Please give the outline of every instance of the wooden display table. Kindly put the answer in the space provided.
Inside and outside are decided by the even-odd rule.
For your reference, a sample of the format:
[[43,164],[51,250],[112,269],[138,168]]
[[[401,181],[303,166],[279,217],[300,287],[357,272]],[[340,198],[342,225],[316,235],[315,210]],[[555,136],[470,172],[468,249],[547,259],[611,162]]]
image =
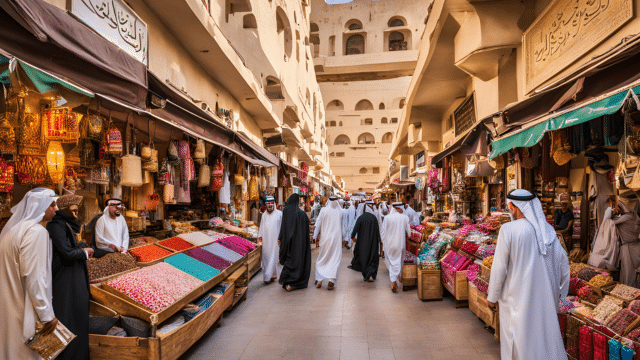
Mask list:
[[454,275],[448,274],[444,268],[441,272],[441,277],[443,286],[454,296],[454,300],[456,308],[468,307],[469,293],[468,281],[466,277],[467,271],[457,271]]
[[441,270],[427,270],[417,269],[417,276],[418,296],[422,301],[433,300],[442,300],[443,294],[443,290],[441,280]]
[[494,337],[498,342],[500,338],[499,321],[499,314],[496,310],[495,312],[488,306],[487,295],[481,291],[473,284],[469,282],[468,284],[469,292],[469,309],[485,323],[485,328],[494,328]]
[[402,270],[402,275],[400,281],[403,285],[403,291],[407,291],[412,289],[417,286],[418,281],[417,268],[416,264],[404,264]]
[[262,245],[258,245],[254,250],[247,255],[247,261],[249,268],[249,278],[251,278],[261,270]]

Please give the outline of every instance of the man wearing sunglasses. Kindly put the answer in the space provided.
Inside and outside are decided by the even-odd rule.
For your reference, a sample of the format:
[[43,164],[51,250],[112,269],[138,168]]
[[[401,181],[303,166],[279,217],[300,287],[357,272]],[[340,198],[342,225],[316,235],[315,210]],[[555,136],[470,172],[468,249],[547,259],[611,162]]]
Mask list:
[[97,248],[111,252],[127,252],[129,241],[129,236],[128,227],[122,214],[122,202],[120,199],[112,198],[107,200],[103,215],[97,220],[95,228],[95,239]]

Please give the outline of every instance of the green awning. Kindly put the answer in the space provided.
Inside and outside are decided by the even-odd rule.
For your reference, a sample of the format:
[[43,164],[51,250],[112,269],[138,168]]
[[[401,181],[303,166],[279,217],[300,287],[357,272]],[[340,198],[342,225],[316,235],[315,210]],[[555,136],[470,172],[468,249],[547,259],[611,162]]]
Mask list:
[[1,55],[0,56],[0,83],[6,83],[10,82],[10,76],[9,65],[10,59]]
[[[606,115],[613,114],[621,108],[630,90],[626,89],[608,97],[573,110],[549,119],[533,126],[516,133],[499,139],[492,142],[492,150],[490,154],[490,158],[494,158],[507,152],[512,149],[520,147],[530,147],[538,143],[543,137],[546,132],[565,128],[580,124],[597,118]],[[636,94],[640,93],[640,85],[630,89]]]

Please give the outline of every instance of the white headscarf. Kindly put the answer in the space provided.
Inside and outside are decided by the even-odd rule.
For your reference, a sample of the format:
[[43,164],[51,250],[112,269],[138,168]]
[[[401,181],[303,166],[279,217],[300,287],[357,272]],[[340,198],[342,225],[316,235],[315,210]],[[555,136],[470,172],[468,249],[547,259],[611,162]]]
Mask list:
[[13,235],[22,238],[28,229],[42,220],[48,207],[58,198],[53,190],[42,188],[35,188],[26,193],[23,199],[15,206],[11,209],[12,215],[0,234],[0,243],[13,227],[17,227]]
[[338,209],[340,208],[340,204],[339,204],[338,200],[329,200],[328,203],[329,207],[333,209]]
[[[540,200],[537,198],[527,201],[507,199],[507,203],[512,203],[524,214],[526,219],[531,223],[535,231],[539,250],[542,255],[547,255],[546,247],[551,245],[557,238],[554,228],[547,222]],[[529,191],[522,189],[518,189],[511,192],[509,195],[520,196],[524,197],[533,195]]]

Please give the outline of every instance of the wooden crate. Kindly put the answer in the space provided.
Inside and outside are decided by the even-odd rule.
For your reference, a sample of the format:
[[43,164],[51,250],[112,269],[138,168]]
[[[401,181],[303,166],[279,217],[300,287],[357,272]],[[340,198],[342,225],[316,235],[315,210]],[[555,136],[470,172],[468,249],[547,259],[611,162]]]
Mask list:
[[208,309],[198,315],[188,322],[168,334],[157,333],[157,337],[147,339],[135,337],[118,337],[98,335],[89,335],[90,359],[95,360],[139,360],[143,359],[154,360],[176,360],[185,352],[199,339],[221,318],[222,314],[231,304],[235,290],[233,283],[223,295],[219,296]]
[[441,274],[441,270],[427,270],[417,269],[417,284],[418,288],[417,290],[419,298],[424,301],[429,300],[441,300],[443,296],[443,292],[441,280],[440,281]]
[[416,286],[418,282],[417,267],[415,264],[408,264],[403,266],[402,271],[402,275],[400,281],[403,285],[403,288],[406,287]]
[[158,313],[153,312],[142,304],[136,302],[127,296],[116,290],[105,286],[104,288],[95,284],[90,285],[90,290],[93,300],[110,308],[125,316],[137,317],[146,321],[153,325],[161,323],[183,308],[187,304],[196,299],[227,278],[241,268],[246,269],[246,257],[236,262],[216,276],[206,282],[201,286],[195,289],[177,302]]
[[247,261],[249,268],[249,278],[251,278],[261,270],[262,249],[262,245],[258,245],[254,250],[247,255]]
[[469,290],[469,309],[485,323],[485,328],[494,328],[494,337],[499,341],[499,317],[498,312],[494,312],[488,305],[487,296],[474,285],[471,283],[468,284]]

